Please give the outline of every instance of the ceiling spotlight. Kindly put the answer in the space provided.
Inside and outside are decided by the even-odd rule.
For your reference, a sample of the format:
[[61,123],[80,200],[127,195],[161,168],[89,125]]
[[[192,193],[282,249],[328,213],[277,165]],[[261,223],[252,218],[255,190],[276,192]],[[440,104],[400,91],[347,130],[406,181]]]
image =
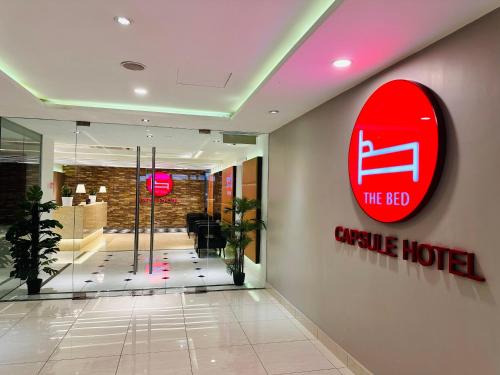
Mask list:
[[276,110],[271,110],[267,113],[272,114],[278,114],[279,112],[279,110],[278,110],[274,109]]
[[149,123],[150,120],[145,118],[144,117],[141,121],[144,123]]
[[125,26],[129,26],[132,22],[132,19],[122,16],[117,16],[113,18],[115,19],[114,20],[121,25]]
[[154,136],[151,134],[147,134],[147,138],[151,138]]
[[338,59],[334,61],[333,62],[333,66],[337,68],[344,68],[349,67],[352,63],[352,61],[348,59]]
[[145,96],[148,92],[145,88],[135,88],[134,90],[135,94],[141,96]]
[[79,130],[75,130],[74,133],[74,134],[78,134],[81,132]]

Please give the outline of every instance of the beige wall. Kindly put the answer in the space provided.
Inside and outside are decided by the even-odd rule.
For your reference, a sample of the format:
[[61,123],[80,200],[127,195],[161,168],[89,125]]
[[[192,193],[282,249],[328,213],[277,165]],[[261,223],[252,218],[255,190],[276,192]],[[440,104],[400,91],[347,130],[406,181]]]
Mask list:
[[[373,372],[384,375],[483,374],[500,374],[500,248],[496,239],[500,229],[500,9],[478,21],[272,133],[270,137],[270,154],[267,277],[271,284],[339,344]],[[418,81],[434,90],[441,99],[445,110],[448,150],[443,176],[431,201],[417,216],[404,223],[389,225],[376,222],[367,217],[356,204],[350,190],[347,168],[348,145],[353,125],[365,100],[382,83],[398,78]],[[477,254],[480,272],[487,277],[486,283],[480,283],[404,261],[360,250],[334,242],[333,231],[337,224],[410,239],[464,248]]]

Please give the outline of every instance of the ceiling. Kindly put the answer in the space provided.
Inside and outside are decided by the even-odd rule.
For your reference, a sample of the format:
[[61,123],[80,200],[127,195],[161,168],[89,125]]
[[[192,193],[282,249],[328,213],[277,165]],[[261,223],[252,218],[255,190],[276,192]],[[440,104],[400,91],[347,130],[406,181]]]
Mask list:
[[146,168],[151,166],[151,151],[153,146],[157,148],[156,155],[156,164],[158,168],[212,170],[228,164],[246,160],[247,156],[255,152],[258,146],[252,145],[223,143],[222,132],[214,131],[209,134],[200,134],[197,130],[142,126],[128,126],[115,124],[93,123],[89,127],[81,126],[77,128],[73,122],[48,120],[13,118],[7,118],[11,121],[32,130],[42,132],[44,136],[54,141],[54,163],[64,165],[83,165],[125,167],[136,167],[136,147],[141,146],[141,165]]
[[[196,129],[203,128],[234,131],[270,132],[374,74],[500,6],[500,0],[336,0],[210,0],[148,0],[147,5],[141,0],[39,0],[35,2],[0,0],[0,107],[0,116],[80,120],[103,123],[141,124],[141,118],[148,118],[153,126]],[[125,71],[119,64],[125,60],[139,61],[147,66],[143,72]],[[344,56],[352,60],[351,68],[333,69],[331,61]],[[112,20],[118,15],[130,16],[134,22],[126,28]],[[137,97],[132,90],[137,87],[148,88],[148,95]],[[271,109],[279,109],[279,114],[268,114]]]

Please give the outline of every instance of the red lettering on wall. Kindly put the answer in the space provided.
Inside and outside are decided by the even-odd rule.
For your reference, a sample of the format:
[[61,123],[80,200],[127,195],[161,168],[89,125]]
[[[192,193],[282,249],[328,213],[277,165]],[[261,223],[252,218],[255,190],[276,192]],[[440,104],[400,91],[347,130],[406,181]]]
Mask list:
[[[403,260],[410,261],[425,267],[431,267],[435,265],[436,269],[443,271],[446,269],[450,273],[462,277],[481,282],[486,281],[485,277],[481,276],[476,273],[476,259],[475,254],[466,251],[438,246],[426,243],[420,244],[416,241],[405,240],[403,240],[402,255]],[[338,225],[335,229],[335,239],[339,242],[344,243],[392,257],[398,257],[397,253],[398,247],[398,238],[394,236],[387,236],[385,237],[381,234],[374,234],[370,232],[347,228]],[[444,267],[448,261],[448,268]]]

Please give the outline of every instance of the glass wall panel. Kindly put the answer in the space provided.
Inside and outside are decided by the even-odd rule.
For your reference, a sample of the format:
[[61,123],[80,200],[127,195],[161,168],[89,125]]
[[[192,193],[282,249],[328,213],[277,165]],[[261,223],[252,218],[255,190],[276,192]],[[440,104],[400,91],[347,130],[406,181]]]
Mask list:
[[20,204],[24,198],[27,191],[32,185],[41,185],[41,154],[42,136],[7,119],[0,117],[0,298],[7,296],[10,292],[22,284],[20,280],[11,278],[12,264],[9,249],[11,244],[5,240],[5,235],[8,229],[17,218]]
[[[172,288],[218,286],[233,287],[233,276],[227,272],[227,263],[231,262],[232,254],[226,251],[226,237],[221,228],[221,222],[233,222],[235,218],[223,209],[231,206],[233,197],[241,197],[250,191],[262,200],[262,219],[266,217],[267,135],[252,135],[254,143],[239,142],[241,134],[227,142],[223,131],[201,132],[197,130],[170,128],[156,124],[132,125],[76,122],[17,118],[5,120],[25,127],[25,132],[12,132],[13,125],[2,128],[2,138],[9,139],[8,155],[4,151],[6,143],[2,142],[2,160],[4,164],[16,156],[23,165],[15,171],[24,177],[15,179],[5,178],[2,184],[9,188],[10,184],[24,181],[22,192],[31,184],[49,181],[44,188],[59,206],[52,216],[64,223],[54,276],[44,275],[40,298],[63,298],[80,293],[111,292],[115,293],[160,293]],[[244,287],[261,287],[265,285],[265,233],[251,237],[261,245],[252,247],[252,254],[244,259],[246,278]],[[255,180],[244,181],[244,162],[262,156],[260,194],[255,193]],[[26,290],[21,286],[6,298],[25,298]],[[4,267],[3,280],[7,280],[8,268]],[[42,177],[50,168],[51,179]],[[20,196],[9,199],[20,201]]]

